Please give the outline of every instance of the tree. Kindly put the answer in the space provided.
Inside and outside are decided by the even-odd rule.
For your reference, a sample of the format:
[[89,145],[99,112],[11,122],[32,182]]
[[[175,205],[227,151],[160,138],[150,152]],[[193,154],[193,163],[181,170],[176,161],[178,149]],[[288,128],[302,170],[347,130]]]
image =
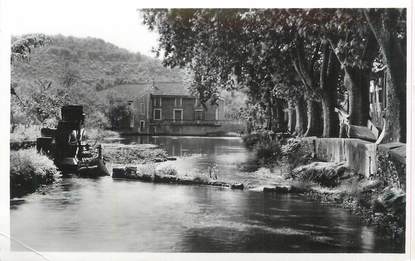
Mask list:
[[[163,61],[164,65],[173,67],[178,66],[183,67],[188,66],[194,73],[192,86],[203,102],[218,95],[220,88],[233,88],[237,86],[247,86],[248,94],[252,103],[257,103],[264,109],[268,119],[268,128],[281,126],[282,113],[281,108],[282,98],[286,99],[288,97],[278,97],[279,92],[276,88],[275,75],[282,74],[277,71],[284,68],[285,55],[280,52],[275,43],[280,34],[264,34],[269,26],[266,20],[260,20],[262,16],[270,19],[278,17],[273,13],[277,10],[262,10],[254,11],[250,10],[218,9],[174,9],[170,10],[145,10],[143,17],[144,23],[152,30],[157,30],[160,34],[158,53],[163,53]],[[279,80],[284,82],[284,77]],[[278,86],[288,86],[280,84]]]
[[364,14],[376,39],[381,51],[383,63],[387,66],[387,102],[385,114],[386,121],[384,142],[388,142],[399,141],[406,142],[406,9],[365,9]]
[[[29,56],[33,49],[43,46],[51,40],[42,34],[34,34],[32,35],[25,35],[13,41],[11,45],[11,54],[10,61],[12,66],[19,62],[27,61],[29,60]],[[10,86],[11,95],[15,97],[20,105],[21,106],[17,106],[12,99],[11,103],[11,107],[21,107],[24,106],[24,103],[17,93],[16,90],[18,84],[12,80]],[[11,110],[10,114],[12,127],[11,130],[13,133],[15,126],[13,112],[15,110]]]
[[[325,137],[337,137],[339,129],[338,116],[335,110],[338,99],[338,91],[343,85],[347,88],[349,103],[349,122],[353,125],[367,126],[369,117],[369,78],[372,65],[380,46],[383,51],[383,57],[390,68],[390,84],[395,86],[388,95],[390,100],[388,118],[399,115],[388,123],[391,131],[391,122],[400,121],[400,137],[404,137],[403,130],[404,106],[397,108],[398,100],[403,101],[404,90],[402,82],[404,69],[403,62],[399,63],[395,57],[401,59],[405,51],[402,39],[405,35],[401,23],[403,15],[400,11],[371,10],[364,12],[360,9],[208,9],[173,9],[169,10],[152,9],[144,10],[143,21],[150,30],[156,30],[161,34],[157,53],[163,53],[163,63],[167,66],[189,67],[194,73],[193,87],[203,100],[207,100],[218,95],[218,90],[230,86],[246,86],[251,105],[259,105],[269,121],[267,127],[278,126],[281,104],[296,104],[296,135],[321,135]],[[307,129],[304,134],[304,119],[307,119]],[[304,114],[304,104],[307,104],[307,118]],[[392,58],[391,52],[398,54]],[[392,136],[397,137],[396,130]]]
[[[25,35],[15,40],[11,45],[11,63],[12,67],[16,62],[29,61],[29,56],[34,48],[42,47],[50,41],[45,35],[41,34],[32,34],[30,35]],[[17,84],[13,80],[10,86],[11,90],[11,94],[16,96],[20,100],[19,96],[17,95],[16,90]]]

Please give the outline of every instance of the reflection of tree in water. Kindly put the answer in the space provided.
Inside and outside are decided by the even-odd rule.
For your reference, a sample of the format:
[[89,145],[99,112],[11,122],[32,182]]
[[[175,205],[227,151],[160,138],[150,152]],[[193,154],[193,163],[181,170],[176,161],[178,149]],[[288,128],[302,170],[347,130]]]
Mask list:
[[[310,252],[318,253],[329,252],[352,252],[385,251],[379,248],[386,244],[369,229],[359,223],[359,219],[343,209],[327,207],[312,201],[305,201],[297,196],[270,194],[257,194],[253,196],[244,197],[242,202],[238,202],[239,208],[230,201],[216,202],[215,195],[206,195],[215,208],[210,210],[209,216],[200,217],[201,220],[192,225],[184,233],[181,240],[176,247],[182,251],[201,252]],[[258,200],[257,195],[263,196],[263,200]],[[371,242],[363,242],[363,240],[371,240]],[[221,216],[217,213],[226,213]]]

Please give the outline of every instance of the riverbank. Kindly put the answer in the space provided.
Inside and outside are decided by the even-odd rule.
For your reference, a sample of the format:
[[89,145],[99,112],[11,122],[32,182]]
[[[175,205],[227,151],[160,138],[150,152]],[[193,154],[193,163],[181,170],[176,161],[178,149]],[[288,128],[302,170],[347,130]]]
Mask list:
[[[35,148],[36,146],[36,138],[41,136],[41,126],[36,125],[28,126],[18,125],[10,135],[10,198],[20,197],[36,191],[40,187],[53,183],[59,172],[51,159],[44,155],[38,154]],[[92,143],[101,142],[105,140],[116,139],[121,139],[119,133],[113,131],[97,129],[88,129],[86,137],[87,142]]]
[[44,185],[50,184],[54,181],[58,171],[52,160],[43,155],[38,154],[36,150],[32,148],[33,149],[27,149],[10,152],[10,198],[20,197],[36,191],[40,187]]

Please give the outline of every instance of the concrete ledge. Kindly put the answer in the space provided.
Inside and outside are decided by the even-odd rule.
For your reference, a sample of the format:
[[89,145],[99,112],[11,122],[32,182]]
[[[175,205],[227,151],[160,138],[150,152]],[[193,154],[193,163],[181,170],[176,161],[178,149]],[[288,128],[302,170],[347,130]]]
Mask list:
[[319,160],[331,162],[341,162],[345,161],[350,169],[352,169],[358,173],[367,177],[376,172],[376,144],[374,143],[358,139],[344,138],[325,138],[307,137],[302,139],[310,151]]

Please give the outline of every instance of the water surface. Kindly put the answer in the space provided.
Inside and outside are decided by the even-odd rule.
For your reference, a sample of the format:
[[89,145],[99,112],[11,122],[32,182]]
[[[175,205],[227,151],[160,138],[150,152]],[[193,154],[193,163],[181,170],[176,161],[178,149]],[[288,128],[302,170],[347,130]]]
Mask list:
[[[381,232],[372,227],[363,225],[358,217],[354,216],[347,210],[328,205],[324,205],[297,195],[275,195],[249,191],[240,191],[204,186],[194,186],[155,184],[124,180],[113,180],[110,176],[97,179],[65,178],[46,188],[43,193],[35,193],[24,198],[24,202],[11,206],[11,236],[40,251],[134,251],[157,252],[396,252],[403,250],[391,240],[383,238]],[[244,149],[240,140],[235,138],[160,137],[156,138],[144,137],[150,140],[141,140],[134,138],[123,142],[151,142],[165,147],[171,155],[179,157],[178,161],[170,163],[181,169],[205,170],[208,165],[216,164],[219,176],[226,177],[247,175],[246,169],[239,167],[240,163],[252,161],[252,155]],[[26,250],[16,243],[12,243],[12,250]]]

